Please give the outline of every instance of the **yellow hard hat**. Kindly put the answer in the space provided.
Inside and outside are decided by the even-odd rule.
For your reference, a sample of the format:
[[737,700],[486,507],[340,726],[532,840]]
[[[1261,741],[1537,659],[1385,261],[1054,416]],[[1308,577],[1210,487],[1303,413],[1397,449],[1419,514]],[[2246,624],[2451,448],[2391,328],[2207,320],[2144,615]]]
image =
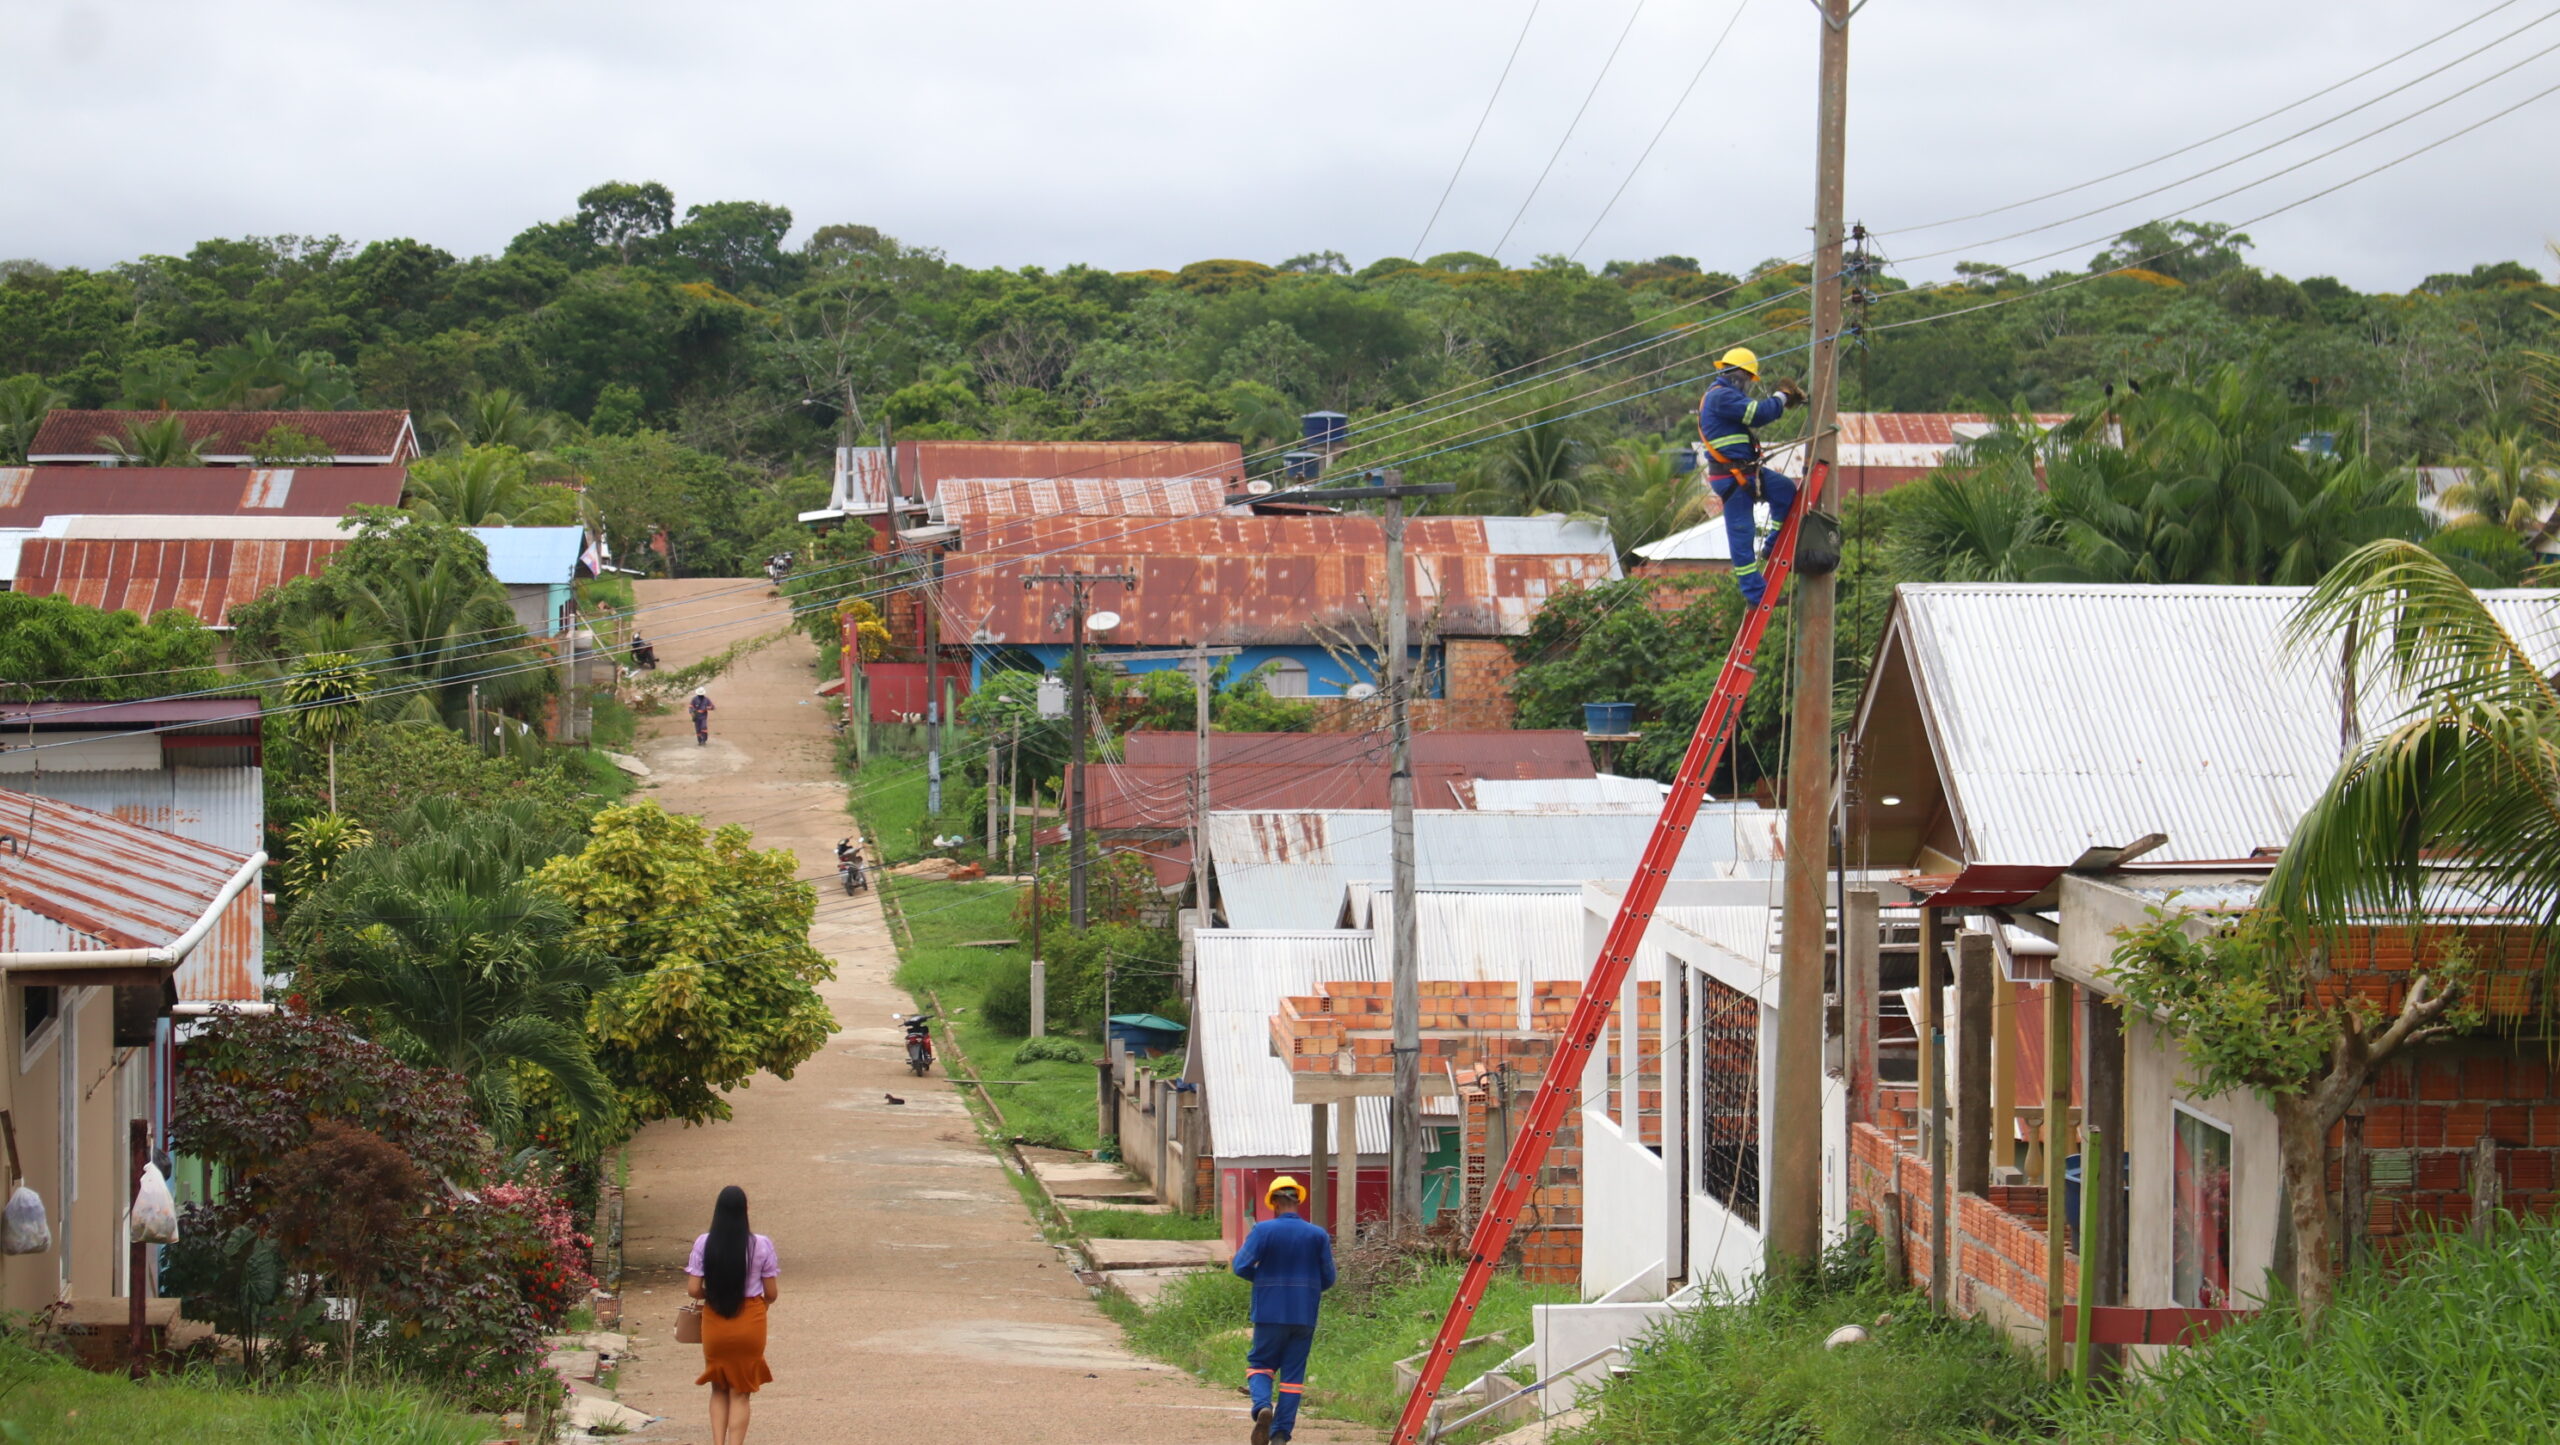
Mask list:
[[1275,1196],[1284,1189],[1292,1192],[1303,1199],[1306,1191],[1294,1177],[1284,1175],[1274,1178],[1266,1189],[1264,1200],[1265,1206],[1276,1210],[1278,1206]]
[[1760,371],[1759,359],[1752,349],[1737,346],[1727,351],[1718,361],[1718,369],[1731,368],[1740,369],[1756,379]]

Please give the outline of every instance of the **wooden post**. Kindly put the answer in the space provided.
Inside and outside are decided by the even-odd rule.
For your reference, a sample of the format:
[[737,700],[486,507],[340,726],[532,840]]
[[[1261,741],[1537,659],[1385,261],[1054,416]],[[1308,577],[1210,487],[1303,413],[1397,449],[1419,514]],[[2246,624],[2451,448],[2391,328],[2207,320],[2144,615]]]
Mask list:
[[[2087,1057],[2084,1064],[2084,1120],[2087,1133],[2106,1142],[2103,1146],[2083,1150],[2083,1190],[2094,1197],[2094,1279],[2084,1278],[2083,1287],[2098,1306],[2122,1306],[2128,1261],[2128,1224],[2125,1214],[2124,1158],[2126,1141],[2125,1058],[2122,1008],[2116,1001],[2088,989],[2083,1010]],[[2123,1364],[2123,1347],[2110,1344],[2096,1348],[2099,1372],[2113,1374]]]
[[[149,1244],[134,1240],[129,1246],[129,1364],[131,1377],[138,1380],[146,1376],[148,1351],[146,1309],[149,1286]],[[132,1204],[137,1201],[149,1154],[149,1123],[137,1118],[129,1124],[130,1169],[127,1219],[130,1231]]]
[[1986,1197],[1991,1180],[1992,1044],[1995,963],[1993,940],[1985,933],[1965,932],[1957,941],[1957,1019],[1954,1148],[1955,1191]]
[[1848,890],[1841,924],[1844,1004],[1844,1066],[1847,1077],[1849,1118],[1853,1123],[1873,1123],[1876,1117],[1877,1076],[1876,1057],[1879,1006],[1880,896],[1874,889]]
[[2045,1035],[2046,1066],[2042,1108],[2045,1137],[2043,1180],[2046,1206],[2046,1378],[2061,1379],[2068,1359],[2062,1329],[2068,1215],[2065,1164],[2067,1153],[2072,1033],[2071,1022],[2073,987],[2058,975],[2046,985]]
[[[1328,1210],[1331,1202],[1329,1115],[1328,1105],[1321,1103],[1310,1104],[1310,1173],[1307,1219],[1323,1228],[1332,1224]],[[1354,1103],[1346,1102],[1345,1108],[1356,1107]]]
[[1940,1051],[1943,1040],[1939,1017],[1939,957],[1942,944],[1939,910],[1925,906],[1920,913],[1918,964],[1917,975],[1919,1011],[1912,1021],[1917,1039],[1918,1066],[1916,1107],[1924,1136],[1934,1128],[1943,1070]]
[[1357,1238],[1357,1178],[1358,1162],[1357,1117],[1357,1100],[1346,1100],[1334,1117],[1336,1147],[1334,1153],[1337,1181],[1335,1201],[1336,1234],[1343,1241],[1348,1242]]
[[2366,1253],[2370,1227],[2369,1166],[2365,1144],[2365,1117],[2359,1110],[2344,1117],[2341,1159],[2343,1218],[2345,1237],[2342,1257],[2347,1268],[2352,1269],[2361,1263]]
[[2470,1238],[2477,1241],[2489,1239],[2501,1199],[2501,1192],[2497,1164],[2498,1141],[2484,1129],[2475,1146],[2471,1163],[2471,1216],[2467,1231]]
[[1998,1182],[2017,1182],[2016,1075],[2019,1055],[2017,1014],[2019,985],[1995,964],[1991,984],[1989,1112],[1988,1127],[1991,1177]]

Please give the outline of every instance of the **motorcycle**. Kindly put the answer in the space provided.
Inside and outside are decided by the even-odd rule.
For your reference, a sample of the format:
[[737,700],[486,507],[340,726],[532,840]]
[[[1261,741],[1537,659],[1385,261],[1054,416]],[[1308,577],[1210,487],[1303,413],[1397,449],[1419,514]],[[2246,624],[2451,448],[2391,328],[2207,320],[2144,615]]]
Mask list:
[[931,1015],[918,1014],[904,1019],[907,1064],[912,1074],[919,1077],[925,1076],[933,1066],[935,1056],[929,1030]]
[[655,671],[658,666],[658,658],[654,646],[635,633],[632,639],[630,649],[634,669]]
[[770,555],[765,566],[766,575],[772,584],[779,586],[789,574],[796,559],[796,554],[791,552]]
[[867,887],[867,878],[859,847],[849,839],[838,842],[836,849],[837,861],[845,895],[851,896]]

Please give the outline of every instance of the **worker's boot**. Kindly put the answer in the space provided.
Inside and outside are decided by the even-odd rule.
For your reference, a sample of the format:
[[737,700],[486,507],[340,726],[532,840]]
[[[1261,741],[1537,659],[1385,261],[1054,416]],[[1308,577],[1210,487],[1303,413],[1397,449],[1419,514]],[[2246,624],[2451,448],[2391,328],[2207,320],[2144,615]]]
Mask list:
[[1271,1405],[1263,1405],[1254,1410],[1254,1426],[1251,1436],[1251,1445],[1269,1445],[1272,1439],[1271,1428],[1274,1411]]

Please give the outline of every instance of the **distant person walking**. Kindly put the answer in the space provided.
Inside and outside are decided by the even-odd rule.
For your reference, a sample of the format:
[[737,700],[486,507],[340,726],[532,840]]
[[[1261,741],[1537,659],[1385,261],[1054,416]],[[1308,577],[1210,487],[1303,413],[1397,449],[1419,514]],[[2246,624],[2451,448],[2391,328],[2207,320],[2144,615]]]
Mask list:
[[704,691],[697,690],[689,701],[688,706],[696,734],[698,747],[707,744],[709,716],[716,707]]
[[1232,1262],[1233,1273],[1252,1283],[1247,1383],[1254,1408],[1253,1445],[1290,1441],[1303,1392],[1306,1368],[1318,1321],[1321,1294],[1335,1284],[1336,1272],[1329,1232],[1296,1214],[1304,1193],[1295,1178],[1280,1176],[1266,1190],[1265,1202],[1275,1213],[1252,1228]]
[[771,1238],[751,1232],[745,1191],[734,1185],[723,1188],[716,1199],[710,1229],[696,1240],[685,1272],[691,1277],[689,1296],[705,1303],[701,1324],[705,1368],[696,1384],[709,1384],[712,1445],[746,1445],[753,1392],[774,1379],[764,1359],[768,1311],[778,1297],[778,1256]]

